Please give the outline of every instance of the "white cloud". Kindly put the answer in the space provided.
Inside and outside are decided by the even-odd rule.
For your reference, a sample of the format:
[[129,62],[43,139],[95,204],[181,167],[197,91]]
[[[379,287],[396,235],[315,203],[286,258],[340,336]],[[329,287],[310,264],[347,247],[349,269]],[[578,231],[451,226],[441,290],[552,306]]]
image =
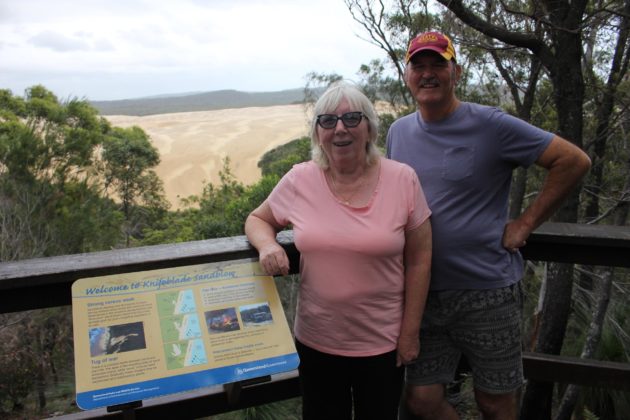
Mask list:
[[0,0],[0,9],[5,14],[0,24],[0,88],[8,88],[18,95],[33,84],[43,84],[61,97],[76,96],[94,99],[118,99],[167,93],[224,89],[259,91],[294,88],[304,85],[304,76],[311,71],[322,73],[335,72],[353,79],[360,65],[383,55],[378,49],[357,37],[358,26],[352,19],[342,0],[212,0],[186,0],[162,2],[139,0],[84,1],[56,0],[22,0],[18,2]]
[[62,52],[67,51],[74,51],[89,50],[91,46],[83,40],[77,37],[71,37],[48,30],[39,33],[29,39],[29,43],[36,47],[48,48],[54,51]]

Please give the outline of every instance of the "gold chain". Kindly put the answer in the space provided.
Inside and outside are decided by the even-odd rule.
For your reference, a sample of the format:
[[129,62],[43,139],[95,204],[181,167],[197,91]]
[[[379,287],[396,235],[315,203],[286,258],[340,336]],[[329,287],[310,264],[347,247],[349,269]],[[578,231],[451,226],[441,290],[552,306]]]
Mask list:
[[330,173],[330,178],[332,183],[334,195],[344,204],[346,205],[350,205],[351,201],[354,197],[360,190],[362,188],[365,181],[365,178],[363,178],[360,184],[355,189],[350,196],[346,197],[342,196],[338,188],[333,175],[332,170]]

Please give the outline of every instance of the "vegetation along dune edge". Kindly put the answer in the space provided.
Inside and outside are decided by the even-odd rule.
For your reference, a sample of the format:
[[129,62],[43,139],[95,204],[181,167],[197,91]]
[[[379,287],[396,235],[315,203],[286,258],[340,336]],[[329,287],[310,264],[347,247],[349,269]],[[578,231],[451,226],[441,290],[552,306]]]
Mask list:
[[174,209],[178,207],[180,198],[201,194],[204,183],[218,184],[223,159],[229,156],[232,172],[238,180],[247,185],[254,183],[259,179],[261,174],[257,164],[262,155],[273,148],[308,134],[308,122],[303,105],[284,105],[280,106],[258,107],[139,116],[110,115],[106,117],[113,125],[123,127],[139,126],[150,136],[153,145],[160,151],[161,162],[154,170],[163,181],[166,195]]

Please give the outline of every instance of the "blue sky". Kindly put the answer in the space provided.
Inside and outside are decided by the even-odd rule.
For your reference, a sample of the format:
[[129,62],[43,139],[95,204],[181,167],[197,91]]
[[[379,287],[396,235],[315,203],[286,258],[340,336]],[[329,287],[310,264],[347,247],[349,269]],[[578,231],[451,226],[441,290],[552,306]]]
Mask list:
[[98,100],[123,99],[165,94],[231,89],[247,91],[271,91],[302,87],[308,72],[328,73],[335,72],[355,81],[359,66],[375,58],[383,58],[383,52],[360,37],[366,37],[361,27],[354,21],[342,0],[109,0],[0,0],[0,89],[10,89],[15,95],[22,95],[26,87],[41,83],[61,98],[77,97]]

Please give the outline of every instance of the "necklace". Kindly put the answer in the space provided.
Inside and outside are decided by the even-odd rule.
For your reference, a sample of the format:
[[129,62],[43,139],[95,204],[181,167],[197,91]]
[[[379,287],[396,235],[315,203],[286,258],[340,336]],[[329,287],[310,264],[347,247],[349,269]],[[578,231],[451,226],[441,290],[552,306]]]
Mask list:
[[350,205],[351,201],[355,196],[362,188],[366,178],[362,178],[360,183],[349,196],[345,197],[340,193],[336,183],[333,175],[331,170],[330,174],[330,178],[332,185],[334,191],[333,192],[336,198],[341,202],[346,205]]

